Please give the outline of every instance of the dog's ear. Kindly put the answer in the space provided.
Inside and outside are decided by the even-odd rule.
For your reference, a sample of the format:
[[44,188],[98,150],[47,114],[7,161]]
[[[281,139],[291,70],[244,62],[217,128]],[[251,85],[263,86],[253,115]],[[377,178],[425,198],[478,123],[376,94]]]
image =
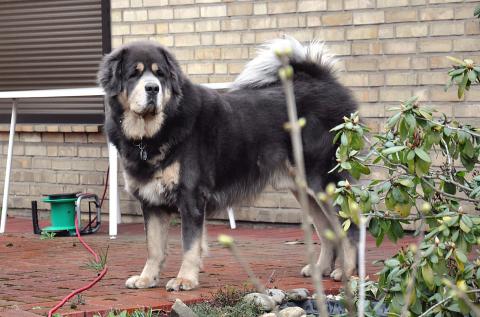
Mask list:
[[123,71],[123,57],[125,52],[125,48],[119,48],[104,57],[101,63],[97,76],[97,81],[100,85],[105,91],[107,95],[113,96],[118,94],[122,91],[123,87],[122,83]]
[[163,56],[168,70],[168,74],[167,74],[170,78],[170,82],[172,93],[175,95],[180,95],[182,91],[181,88],[183,84],[184,80],[184,76],[180,67],[177,61],[173,55],[168,51],[161,46],[159,49]]

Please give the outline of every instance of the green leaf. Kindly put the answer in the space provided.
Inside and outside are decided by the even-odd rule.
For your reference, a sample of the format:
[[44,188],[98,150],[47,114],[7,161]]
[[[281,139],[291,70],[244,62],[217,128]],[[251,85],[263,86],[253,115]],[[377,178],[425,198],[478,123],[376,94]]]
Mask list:
[[448,72],[448,74],[449,76],[454,77],[464,73],[466,69],[462,67],[463,68],[453,69]]
[[382,150],[382,154],[384,155],[387,155],[392,154],[403,150],[407,147],[405,146],[395,146]]
[[463,263],[467,263],[468,262],[468,258],[467,257],[460,249],[456,249],[455,251],[455,255],[458,260]]
[[468,75],[466,74],[464,74],[461,82],[458,87],[458,94],[457,94],[459,99],[462,99],[465,90],[467,86],[468,80]]
[[477,74],[475,70],[471,69],[468,72],[468,77],[472,84],[473,83],[475,82],[477,78]]
[[400,264],[400,263],[397,259],[393,258],[386,260],[385,263],[386,266],[392,268],[398,267]]
[[398,183],[406,187],[409,187],[410,188],[415,186],[415,183],[410,179],[405,178],[401,178],[396,181],[396,183]]
[[435,288],[434,279],[434,274],[433,270],[429,264],[425,264],[422,268],[421,270],[422,276],[427,286],[430,290],[433,290]]
[[388,118],[387,125],[390,129],[391,128],[395,126],[399,120],[402,114],[403,113],[399,112],[397,113],[389,119]]
[[429,163],[431,162],[431,160],[427,152],[426,152],[421,148],[415,148],[415,150],[414,150],[417,156],[422,160]]

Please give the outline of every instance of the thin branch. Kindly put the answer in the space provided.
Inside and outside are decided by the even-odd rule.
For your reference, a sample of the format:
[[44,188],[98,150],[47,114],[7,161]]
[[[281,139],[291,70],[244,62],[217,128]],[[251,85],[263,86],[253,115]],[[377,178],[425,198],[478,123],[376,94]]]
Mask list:
[[359,236],[358,251],[359,285],[359,289],[358,312],[358,317],[363,317],[365,313],[365,262],[366,237],[366,228],[368,224],[372,217],[368,216],[366,219],[364,215],[360,215],[359,224],[360,235]]
[[461,200],[470,202],[478,204],[479,202],[480,204],[480,200],[477,200],[466,197],[461,197],[450,194],[447,193],[438,189],[434,186],[429,183],[430,182],[425,182],[428,186],[436,192],[446,197],[448,197],[457,200]]
[[[428,316],[429,313],[439,306],[443,305],[454,297],[454,295],[450,295],[434,305],[430,307],[430,308],[420,315],[417,317],[424,317]],[[465,292],[466,294],[473,293],[480,293],[480,289],[473,289],[475,290],[470,290]],[[476,315],[479,316],[480,316],[480,315]]]

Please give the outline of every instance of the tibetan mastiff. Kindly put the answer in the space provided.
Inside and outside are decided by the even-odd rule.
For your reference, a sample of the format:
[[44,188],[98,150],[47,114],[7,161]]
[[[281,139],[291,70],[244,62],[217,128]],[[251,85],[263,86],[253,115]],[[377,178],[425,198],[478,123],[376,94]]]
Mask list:
[[[342,118],[356,111],[357,106],[350,92],[337,81],[333,70],[334,60],[323,47],[323,43],[314,41],[305,45],[290,37],[270,41],[260,49],[256,58],[249,62],[227,92],[220,92],[192,83],[182,71],[173,55],[163,46],[150,42],[135,42],[118,48],[104,58],[100,66],[98,77],[99,83],[106,92],[107,102],[105,129],[109,139],[119,151],[127,190],[141,203],[146,229],[148,256],[142,273],[126,279],[127,288],[149,288],[159,285],[161,268],[165,260],[169,220],[172,213],[180,213],[183,248],[183,259],[178,275],[165,285],[168,290],[189,290],[198,286],[202,255],[206,252],[205,215],[236,205],[243,200],[255,197],[268,185],[290,189],[295,193],[291,170],[293,163],[291,138],[283,126],[288,120],[284,91],[277,75],[281,64],[275,54],[275,48],[288,46],[292,49],[291,64],[294,70],[294,86],[298,115],[307,120],[302,132],[308,185],[316,192],[321,191],[328,183],[340,181],[341,175],[329,172],[335,164],[335,147],[330,129],[343,122]],[[321,240],[321,250],[318,262],[322,274],[338,280],[356,270],[356,244],[350,239],[344,239],[340,254],[348,260],[344,270],[334,269],[336,255],[334,245],[320,234],[329,228],[328,222],[311,197],[311,217]],[[302,269],[302,275],[309,276],[311,269],[308,265]]]

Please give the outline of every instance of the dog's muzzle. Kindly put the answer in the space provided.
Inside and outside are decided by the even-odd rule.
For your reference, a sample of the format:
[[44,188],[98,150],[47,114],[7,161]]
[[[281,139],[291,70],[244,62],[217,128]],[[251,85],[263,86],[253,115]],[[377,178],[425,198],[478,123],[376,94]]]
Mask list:
[[158,84],[156,83],[150,82],[145,84],[145,90],[147,102],[146,106],[142,114],[154,114],[156,110],[158,96],[160,88]]

